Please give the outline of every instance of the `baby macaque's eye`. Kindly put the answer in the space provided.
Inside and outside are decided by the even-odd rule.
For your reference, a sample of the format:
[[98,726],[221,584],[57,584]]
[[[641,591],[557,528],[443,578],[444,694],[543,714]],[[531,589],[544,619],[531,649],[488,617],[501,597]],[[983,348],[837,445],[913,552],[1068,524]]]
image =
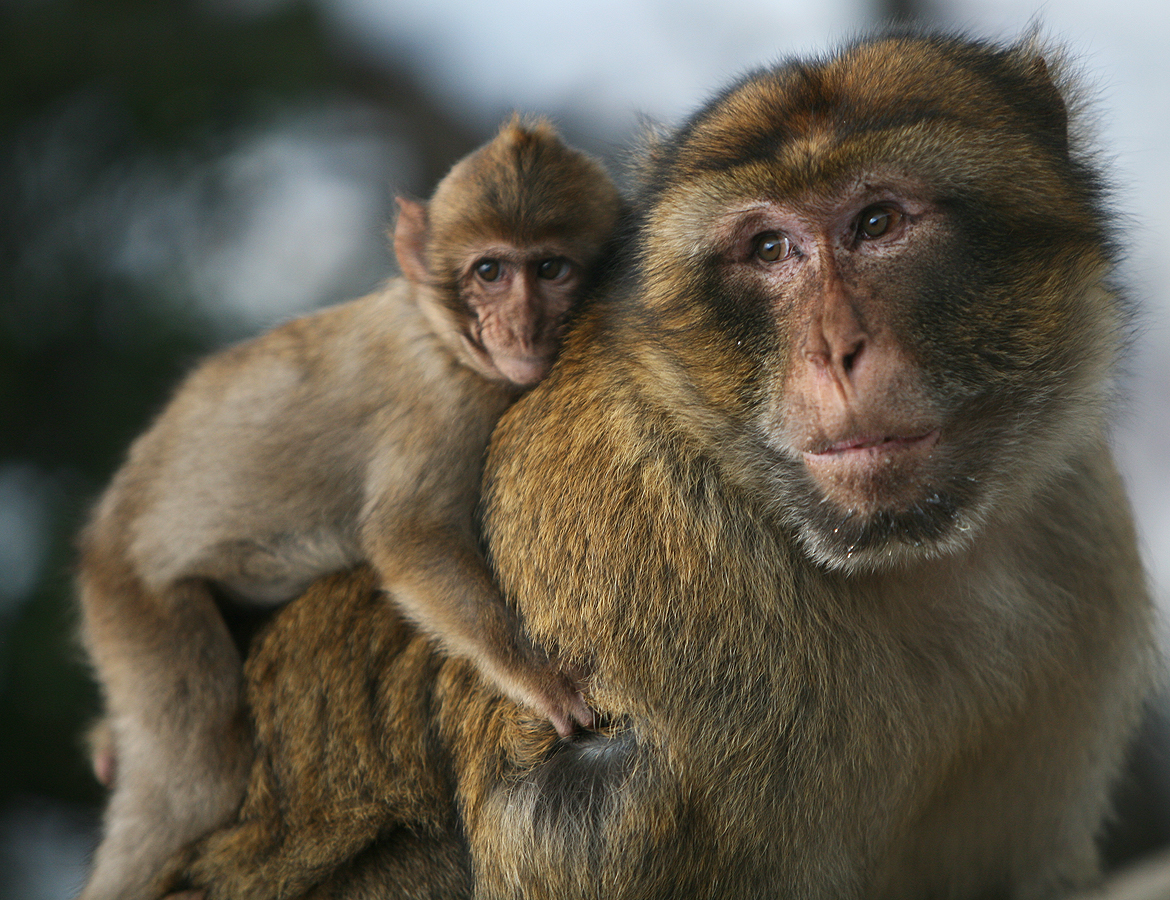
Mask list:
[[547,280],[554,280],[562,277],[568,273],[570,268],[570,263],[565,257],[555,257],[550,259],[542,260],[537,267],[537,274],[539,278]]
[[489,282],[495,282],[500,276],[502,271],[502,267],[499,260],[495,259],[483,259],[478,262],[475,267],[476,274],[482,281]]
[[754,255],[763,262],[775,262],[789,257],[792,253],[792,245],[790,239],[777,232],[768,232],[758,235],[754,240]]

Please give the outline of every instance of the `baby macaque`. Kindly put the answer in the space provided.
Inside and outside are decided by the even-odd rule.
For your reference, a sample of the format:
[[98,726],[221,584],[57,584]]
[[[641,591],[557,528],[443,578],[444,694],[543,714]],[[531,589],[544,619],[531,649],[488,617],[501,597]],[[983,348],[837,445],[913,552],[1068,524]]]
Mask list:
[[456,165],[438,186],[429,205],[401,199],[394,244],[403,275],[379,293],[302,318],[212,358],[192,374],[154,425],[135,442],[83,535],[79,577],[84,639],[105,695],[110,741],[102,768],[116,779],[85,900],[142,897],[171,852],[225,819],[238,805],[252,754],[251,737],[240,703],[241,661],[222,609],[274,607],[301,593],[314,578],[364,562],[372,563],[391,602],[450,653],[469,659],[501,692],[550,719],[562,736],[593,720],[573,678],[527,640],[512,610],[502,601],[480,556],[472,523],[486,445],[496,420],[521,392],[549,372],[565,324],[621,215],[623,203],[611,180],[596,161],[565,146],[548,122],[511,120],[495,139]]

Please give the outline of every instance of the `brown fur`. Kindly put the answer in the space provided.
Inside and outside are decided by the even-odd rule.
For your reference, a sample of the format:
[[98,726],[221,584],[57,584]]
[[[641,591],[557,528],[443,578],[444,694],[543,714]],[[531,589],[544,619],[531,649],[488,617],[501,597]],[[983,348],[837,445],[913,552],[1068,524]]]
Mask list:
[[[1062,896],[1097,879],[1096,835],[1107,810],[1107,795],[1153,676],[1151,611],[1124,493],[1108,450],[1104,413],[1125,315],[1112,283],[1112,238],[1096,175],[1067,131],[1066,110],[1049,65],[1030,44],[1006,49],[940,37],[865,41],[821,63],[792,63],[752,75],[716,98],[652,151],[641,174],[640,227],[608,302],[589,307],[551,375],[502,417],[484,474],[484,532],[500,584],[540,645],[589,674],[588,692],[606,727],[568,740],[493,692],[463,662],[445,661],[430,692],[404,674],[398,704],[434,701],[425,727],[384,719],[369,731],[406,748],[437,736],[444,760],[375,772],[351,759],[337,761],[393,802],[382,818],[393,834],[411,802],[392,799],[433,764],[453,779],[429,794],[431,815],[454,798],[461,819],[445,835],[468,849],[475,898],[1037,898]],[[259,718],[282,717],[301,750],[346,734],[351,707],[329,704],[310,721],[257,682]],[[364,829],[355,856],[365,873],[418,858]],[[329,878],[330,896],[370,897],[371,885],[340,867]],[[760,235],[787,239],[797,251],[770,261],[760,257]],[[284,803],[324,802],[309,781],[285,786]],[[875,206],[893,223],[863,240],[858,225]],[[221,883],[213,860],[201,884]],[[365,662],[338,677],[360,680]]]
[[[437,897],[467,895],[470,884],[469,857],[457,831],[451,764],[433,716],[450,679],[438,678],[444,664],[429,640],[387,607],[372,569],[326,578],[279,615],[259,637],[245,667],[246,697],[254,722],[257,753],[245,798],[233,827],[219,829],[175,858],[160,881],[161,894],[191,885],[203,888],[206,900],[247,897],[253,900],[299,897],[315,887],[314,897],[331,897],[330,880],[346,885],[344,897],[366,896],[358,886],[367,881],[376,897],[379,885],[394,884],[397,897]],[[362,854],[379,839],[379,854]],[[323,723],[318,729],[305,730],[305,722]]]
[[[395,245],[405,274],[380,293],[306,317],[212,358],[191,376],[152,428],[136,441],[84,533],[79,579],[85,641],[106,698],[110,734],[99,768],[117,775],[85,900],[143,897],[170,853],[229,816],[240,800],[251,761],[251,740],[240,704],[240,660],[220,606],[263,610],[297,595],[319,575],[369,560],[401,610],[454,655],[471,659],[502,691],[553,720],[563,733],[593,720],[571,677],[529,642],[494,587],[476,545],[472,522],[484,452],[494,421],[520,391],[547,372],[567,316],[617,222],[622,200],[599,164],[564,145],[548,123],[513,121],[493,141],[454,168],[428,206],[402,200]],[[460,261],[455,269],[431,270],[443,252]],[[557,203],[557,218],[532,214]]]

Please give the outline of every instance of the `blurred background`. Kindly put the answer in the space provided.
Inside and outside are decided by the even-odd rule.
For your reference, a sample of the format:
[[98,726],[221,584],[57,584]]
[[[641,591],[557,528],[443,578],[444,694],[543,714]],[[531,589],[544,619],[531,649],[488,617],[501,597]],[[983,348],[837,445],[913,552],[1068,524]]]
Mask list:
[[[72,541],[87,507],[177,379],[200,355],[306,310],[368,291],[393,272],[385,234],[396,192],[423,198],[454,160],[487,138],[512,109],[550,114],[571,142],[618,166],[643,116],[675,122],[736,74],[793,52],[817,52],[891,18],[910,17],[995,38],[1011,38],[1034,22],[1073,50],[1097,99],[1099,140],[1116,178],[1116,204],[1131,225],[1126,272],[1144,308],[1115,439],[1132,491],[1154,587],[1165,610],[1170,592],[1170,185],[1170,6],[1153,0],[981,0],[738,0],[598,0],[560,5],[519,0],[430,4],[408,0],[0,0],[0,898],[69,898],[81,884],[102,797],[83,756],[79,736],[97,705],[75,642],[71,594]],[[1115,863],[1170,841],[1165,720],[1155,717],[1134,763],[1108,853]]]

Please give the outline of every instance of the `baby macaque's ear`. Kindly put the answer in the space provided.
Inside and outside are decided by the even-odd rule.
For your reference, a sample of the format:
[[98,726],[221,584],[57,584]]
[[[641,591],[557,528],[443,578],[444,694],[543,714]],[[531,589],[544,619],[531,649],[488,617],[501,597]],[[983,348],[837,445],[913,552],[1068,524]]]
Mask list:
[[427,284],[429,280],[429,273],[425,254],[429,230],[427,210],[424,204],[398,196],[396,200],[399,210],[394,232],[394,247],[401,271],[408,280],[417,285]]

